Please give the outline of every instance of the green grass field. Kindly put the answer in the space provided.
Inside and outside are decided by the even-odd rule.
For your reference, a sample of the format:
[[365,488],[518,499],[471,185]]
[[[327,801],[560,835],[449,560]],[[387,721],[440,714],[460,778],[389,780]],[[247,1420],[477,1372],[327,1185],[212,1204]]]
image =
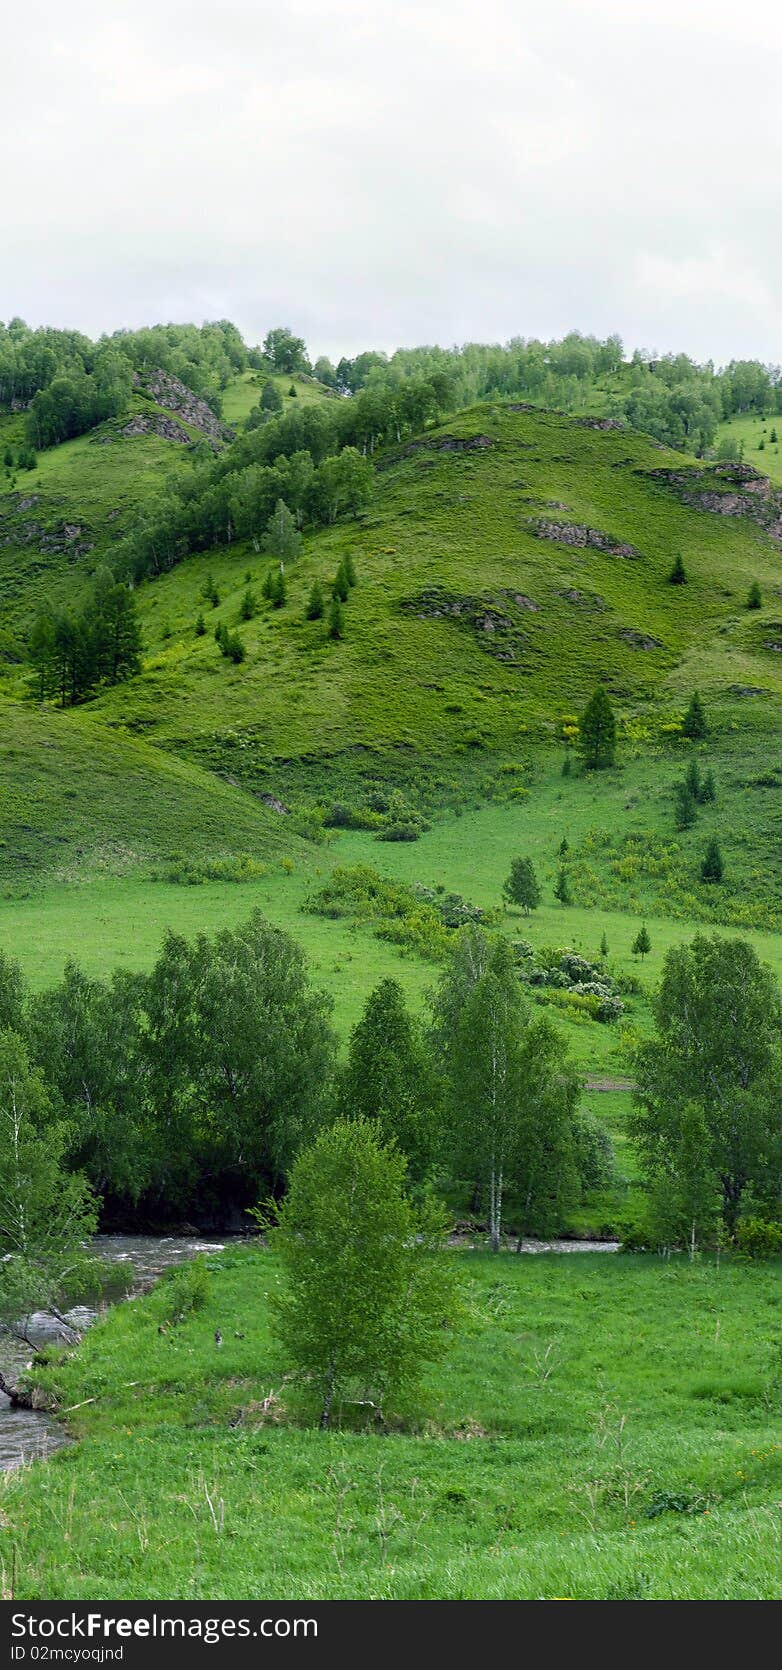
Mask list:
[[[310,378],[296,373],[292,376],[276,375],[270,379],[263,375],[251,370],[246,372],[227,385],[222,395],[222,410],[225,423],[234,428],[240,427],[259,402],[264,384],[267,380],[272,380],[282,396],[284,410],[298,401],[311,405],[334,397],[331,392]],[[290,388],[295,387],[296,395],[291,397]]]
[[782,437],[782,417],[762,417],[754,415],[734,416],[720,425],[717,440],[729,439],[742,445],[744,460],[769,477],[774,482],[782,485],[782,458],[779,439],[773,441],[772,433]]
[[[117,1308],[89,1334],[79,1351],[44,1377],[80,1443],[4,1482],[0,1538],[6,1590],[15,1559],[15,1598],[359,1598],[779,1599],[780,1397],[779,1270],[608,1255],[524,1258],[456,1253],[464,1281],[465,1321],[445,1362],[427,1378],[417,1403],[386,1435],[348,1430],[322,1433],[296,1425],[296,1393],[284,1380],[287,1364],[268,1335],[265,1295],[278,1276],[271,1256],[262,1251],[233,1249],[214,1259],[212,1294],[205,1308],[161,1336],[165,1283],[146,1298]],[[218,1325],[225,1341],[219,1353],[212,1338]]]

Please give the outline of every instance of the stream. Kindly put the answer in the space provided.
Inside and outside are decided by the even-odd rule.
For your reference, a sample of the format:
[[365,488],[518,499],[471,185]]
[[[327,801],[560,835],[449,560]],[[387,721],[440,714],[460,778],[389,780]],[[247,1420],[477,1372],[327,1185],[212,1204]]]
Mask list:
[[[210,1237],[127,1235],[97,1235],[94,1244],[95,1253],[109,1264],[117,1266],[117,1286],[113,1296],[109,1285],[107,1299],[143,1291],[169,1267],[177,1265],[198,1254],[222,1251],[226,1242]],[[20,1409],[12,1410],[8,1399],[0,1392],[0,1471],[6,1471],[33,1459],[44,1458],[69,1441],[64,1425],[46,1413]],[[76,1337],[65,1332],[60,1321],[46,1313],[37,1313],[28,1320],[27,1333],[34,1349],[54,1340],[64,1344]],[[6,1336],[0,1339],[0,1364],[11,1381],[31,1359],[31,1348],[25,1341]],[[77,1307],[67,1314],[80,1331],[95,1319],[96,1312],[84,1307]],[[128,1266],[132,1276],[128,1286]]]
[[[109,1284],[107,1299],[131,1296],[148,1288],[165,1270],[199,1254],[224,1251],[225,1242],[215,1238],[192,1236],[115,1235],[98,1235],[94,1242],[95,1252],[110,1265],[117,1265],[117,1285],[113,1295]],[[70,1441],[63,1424],[45,1412],[11,1409],[9,1400],[0,1392],[0,1473],[35,1459],[44,1458]],[[545,1253],[616,1252],[618,1242],[548,1241],[523,1240],[520,1251],[530,1254]],[[64,1343],[76,1336],[66,1335],[61,1322],[47,1313],[38,1313],[28,1320],[28,1335],[34,1349],[54,1340]],[[13,1379],[30,1360],[32,1350],[26,1342],[6,1336],[0,1339],[0,1364],[8,1378]],[[94,1320],[97,1312],[78,1306],[67,1314],[80,1331]],[[475,1245],[473,1239],[452,1237],[452,1245]]]

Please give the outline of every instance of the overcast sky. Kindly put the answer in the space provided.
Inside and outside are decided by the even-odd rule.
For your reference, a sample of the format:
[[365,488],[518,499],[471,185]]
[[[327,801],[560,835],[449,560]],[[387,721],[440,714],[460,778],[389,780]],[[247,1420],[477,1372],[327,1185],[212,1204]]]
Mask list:
[[560,335],[572,327],[656,350],[683,349],[700,358],[782,360],[782,119],[782,6],[772,0],[552,0],[209,0],[30,0],[7,11],[2,30],[0,318],[76,326],[91,334],[163,320],[230,317],[252,342],[280,322],[304,335],[312,352],[339,356],[362,348]]

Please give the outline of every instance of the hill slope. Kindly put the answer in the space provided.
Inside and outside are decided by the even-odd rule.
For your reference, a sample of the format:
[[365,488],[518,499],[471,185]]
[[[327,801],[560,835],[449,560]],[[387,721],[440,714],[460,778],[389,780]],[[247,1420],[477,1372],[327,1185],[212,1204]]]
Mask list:
[[[149,656],[144,675],[97,703],[102,718],[136,725],[168,748],[202,752],[228,727],[242,730],[247,747],[284,756],[399,744],[445,754],[472,739],[492,748],[512,746],[522,729],[556,735],[557,721],[603,680],[624,709],[677,708],[694,683],[730,703],[738,686],[753,685],[780,696],[782,664],[776,648],[779,607],[746,613],[747,585],[756,577],[770,600],[782,576],[782,553],[760,518],[720,510],[764,510],[765,503],[711,468],[688,463],[638,434],[544,412],[486,405],[466,413],[380,462],[376,503],[363,520],[308,536],[300,560],[288,569],[289,595],[285,609],[263,606],[256,619],[239,627],[248,658],[237,672],[222,662],[210,637],[193,636],[206,573],[214,573],[222,601],[208,623],[237,625],[248,569],[257,590],[268,564],[245,545],[191,559],[140,591]],[[344,640],[330,643],[321,622],[305,622],[305,601],[314,578],[328,585],[340,559],[349,550],[360,582],[347,605]],[[667,576],[678,553],[684,558],[689,583],[671,586]]]

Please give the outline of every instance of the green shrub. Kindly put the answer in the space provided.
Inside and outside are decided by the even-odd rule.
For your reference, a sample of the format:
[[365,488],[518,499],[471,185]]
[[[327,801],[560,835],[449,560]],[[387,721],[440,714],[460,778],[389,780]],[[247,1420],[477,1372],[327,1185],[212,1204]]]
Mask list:
[[782,1256],[782,1225],[756,1216],[748,1216],[740,1221],[735,1232],[734,1245],[737,1253],[746,1258],[756,1260],[764,1260]]
[[164,1274],[155,1291],[156,1303],[154,1310],[159,1320],[172,1324],[184,1321],[191,1314],[203,1308],[209,1299],[211,1288],[211,1275],[203,1258],[197,1258]]

